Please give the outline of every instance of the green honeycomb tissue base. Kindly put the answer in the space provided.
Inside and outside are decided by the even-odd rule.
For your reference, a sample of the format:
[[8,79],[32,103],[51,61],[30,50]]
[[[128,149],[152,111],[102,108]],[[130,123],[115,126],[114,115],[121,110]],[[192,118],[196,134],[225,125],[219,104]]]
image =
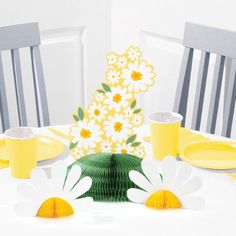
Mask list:
[[128,201],[127,194],[127,190],[130,188],[138,188],[135,184],[131,182],[128,175],[130,170],[134,170],[138,171],[142,173],[141,166],[141,161],[143,160],[133,155],[125,154],[96,153],[86,156],[76,161],[70,166],[68,168],[68,173],[73,165],[78,165],[82,168],[82,173],[80,178],[87,176],[91,176],[93,183],[91,189],[82,196],[81,197],[91,196],[96,201],[112,201],[117,202]]

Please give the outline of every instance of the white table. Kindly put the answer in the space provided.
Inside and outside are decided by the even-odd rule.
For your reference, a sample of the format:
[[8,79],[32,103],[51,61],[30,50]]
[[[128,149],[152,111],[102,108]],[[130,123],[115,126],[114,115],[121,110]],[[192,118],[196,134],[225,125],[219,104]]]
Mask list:
[[[200,211],[180,210],[175,210],[159,211],[151,210],[142,205],[131,203],[105,203],[95,202],[90,210],[68,218],[58,219],[24,218],[16,216],[13,210],[13,205],[21,199],[16,190],[17,183],[23,181],[14,179],[9,176],[9,169],[0,170],[0,235],[41,235],[45,236],[58,235],[110,235],[145,235],[149,234],[152,235],[165,236],[172,235],[191,236],[195,235],[198,236],[211,235],[218,236],[225,235],[230,236],[236,235],[236,229],[235,225],[236,217],[236,182],[231,178],[225,174],[194,168],[193,174],[202,176],[204,184],[199,194],[203,195],[206,201],[206,205],[204,209]],[[141,127],[140,136],[146,135],[148,131],[147,127]],[[150,144],[145,143],[149,159],[151,156]],[[69,127],[57,127],[65,132]],[[73,160],[69,155],[68,162],[73,162]],[[47,132],[43,128],[42,133]]]

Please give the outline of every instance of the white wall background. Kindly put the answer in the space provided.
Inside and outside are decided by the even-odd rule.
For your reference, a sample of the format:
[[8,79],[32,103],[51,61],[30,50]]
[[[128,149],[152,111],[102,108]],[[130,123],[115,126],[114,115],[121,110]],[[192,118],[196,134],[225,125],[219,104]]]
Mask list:
[[[78,105],[87,105],[92,93],[104,78],[105,70],[105,53],[111,49],[122,52],[129,44],[141,45],[145,57],[155,66],[158,77],[156,85],[151,89],[150,93],[141,98],[141,104],[144,108],[146,115],[155,110],[172,110],[175,92],[183,49],[181,42],[186,21],[194,22],[226,29],[236,31],[235,11],[236,5],[235,0],[200,0],[196,1],[192,0],[62,0],[18,0],[0,0],[1,8],[0,22],[1,26],[35,21],[39,21],[42,38],[42,45],[41,49],[48,95],[51,120],[51,124],[63,124],[71,122],[71,115]],[[26,84],[24,88],[28,97],[27,101],[30,124],[35,124],[34,105],[31,92],[32,83],[29,70],[25,68],[24,77]],[[11,123],[17,125],[16,118],[16,105],[12,95],[12,78],[10,74],[11,66],[5,68],[5,73],[9,78],[7,84],[9,100],[12,114]],[[193,77],[196,78],[199,55],[197,54],[194,61]],[[28,60],[28,52],[23,51],[22,60],[25,65]],[[190,113],[193,105],[193,99],[189,99]],[[221,115],[218,121],[218,132],[220,132]],[[11,60],[6,53],[5,60],[6,64]],[[236,124],[234,124],[233,136],[236,137]],[[209,64],[214,67],[214,56]],[[220,115],[222,114],[223,99],[221,101]],[[204,114],[208,109],[208,100],[207,99]],[[194,87],[196,79],[191,86],[191,94]],[[204,130],[206,124],[204,119],[202,130]],[[208,73],[212,75],[212,67]]]

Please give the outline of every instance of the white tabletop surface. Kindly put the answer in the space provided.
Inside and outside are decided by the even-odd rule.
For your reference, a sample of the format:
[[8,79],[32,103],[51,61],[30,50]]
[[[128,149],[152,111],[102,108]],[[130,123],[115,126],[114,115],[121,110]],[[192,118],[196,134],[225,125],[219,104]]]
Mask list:
[[[194,168],[193,174],[203,177],[203,186],[199,193],[205,198],[206,204],[205,208],[199,211],[183,210],[171,210],[161,211],[151,210],[142,205],[131,203],[103,203],[95,202],[88,211],[82,212],[78,212],[78,214],[71,217],[60,219],[43,219],[35,217],[31,218],[17,217],[13,210],[13,206],[21,199],[16,190],[17,184],[22,181],[11,178],[9,172],[9,168],[0,170],[0,235],[35,235],[41,235],[45,236],[58,235],[110,235],[142,235],[146,234],[162,236],[174,235],[189,236],[212,236],[227,236],[236,235],[236,229],[235,225],[236,219],[236,182],[230,177],[222,173],[218,173],[201,169]],[[150,144],[145,143],[146,148],[148,153],[147,158],[151,158]],[[147,127],[143,127],[139,133],[142,136],[148,133]],[[57,127],[65,131],[69,128],[67,127]],[[68,156],[68,162],[73,162],[72,157]],[[44,135],[46,130],[41,130]]]

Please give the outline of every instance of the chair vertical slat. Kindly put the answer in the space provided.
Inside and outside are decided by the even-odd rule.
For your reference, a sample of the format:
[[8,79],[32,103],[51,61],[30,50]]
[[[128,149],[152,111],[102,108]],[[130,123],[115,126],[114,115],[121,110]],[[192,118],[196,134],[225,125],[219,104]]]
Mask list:
[[224,69],[225,56],[222,56],[218,55],[216,59],[214,71],[212,87],[210,102],[209,109],[207,124],[207,132],[214,134],[216,125],[218,109],[219,105],[220,95],[222,83],[222,81]]
[[[43,71],[41,58],[39,48],[38,46],[32,46],[34,47],[30,47],[32,64],[33,76],[34,82],[35,96],[36,104],[36,108],[38,123],[39,126],[45,125],[46,126],[50,124],[49,118],[49,114],[47,101],[47,97],[45,85],[44,80]],[[40,115],[40,104],[41,104],[43,120],[43,122],[41,122]]]
[[8,109],[6,93],[4,78],[3,68],[1,52],[0,53],[0,110],[1,116],[2,130],[3,132],[10,127],[10,125]]
[[37,117],[37,121],[38,127],[41,127],[41,121],[40,117],[39,102],[38,94],[37,83],[37,75],[35,63],[33,55],[33,51],[32,47],[30,47],[31,59],[32,68],[33,78],[34,89],[35,93],[34,92],[35,96],[36,111]]
[[193,112],[192,119],[192,129],[199,130],[200,130],[201,119],[205,92],[207,77],[209,63],[210,53],[208,52],[203,51],[201,54],[200,64],[199,67],[197,84],[195,96]]
[[174,107],[174,111],[180,113],[184,118],[182,122],[183,127],[185,125],[185,121],[187,106],[188,97],[190,80],[191,74],[192,63],[193,55],[193,48],[185,48],[181,66],[178,84],[176,93],[175,98]]
[[229,137],[231,136],[231,132],[233,119],[235,106],[236,96],[236,59],[233,59],[231,65],[230,73],[229,78],[228,86],[227,90],[226,99],[224,110],[223,122],[222,133],[223,136]]
[[25,104],[23,87],[21,69],[19,51],[19,49],[12,49],[11,52],[12,59],[12,63],[14,78],[15,87],[17,104],[18,113],[19,125],[22,126],[27,126],[27,121]]

